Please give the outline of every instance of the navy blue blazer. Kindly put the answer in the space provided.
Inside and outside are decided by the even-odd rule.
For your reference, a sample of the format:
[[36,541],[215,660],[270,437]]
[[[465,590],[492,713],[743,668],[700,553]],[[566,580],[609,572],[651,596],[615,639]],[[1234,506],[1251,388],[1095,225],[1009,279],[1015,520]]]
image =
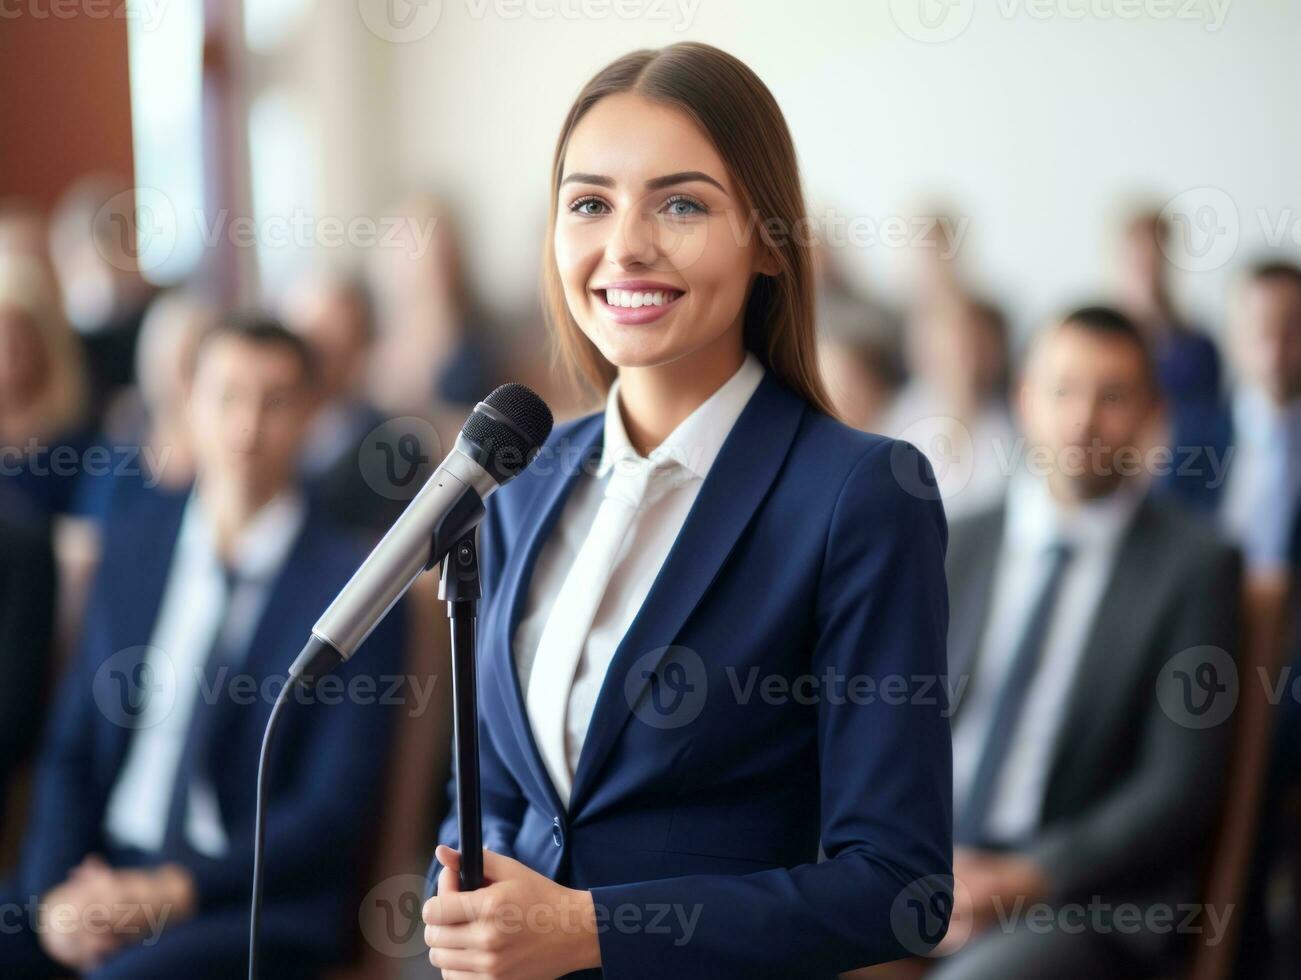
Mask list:
[[[404,627],[397,609],[335,675],[337,686],[314,699],[291,700],[282,713],[270,762],[263,934],[270,946],[279,940],[336,959],[355,931],[357,890],[367,851],[371,804],[380,792],[396,713],[385,687],[402,673]],[[114,854],[101,834],[108,798],[125,760],[136,710],[119,680],[134,677],[153,632],[185,506],[185,494],[140,494],[115,511],[106,528],[103,555],[89,601],[80,648],[63,681],[43,744],[18,882],[24,895],[42,895],[90,852]],[[283,678],[318,617],[364,557],[340,531],[311,511],[271,592],[243,664],[225,675],[228,685],[244,674],[256,681],[257,697],[234,687],[234,696],[217,699],[206,769],[214,785],[230,847],[226,857],[214,860],[186,849],[133,856],[133,863],[181,862],[196,878],[200,916],[228,912],[233,942],[241,944],[252,881],[252,849],[257,763],[272,700],[261,695],[264,680]],[[273,698],[280,683],[269,683],[266,689]]]
[[[604,925],[599,938],[604,968],[611,977],[819,976],[919,952],[941,938],[951,885],[951,740],[943,686],[948,610],[944,560],[948,529],[929,466],[914,446],[849,428],[812,408],[768,373],[730,432],[649,594],[613,657],[580,755],[569,808],[562,807],[533,740],[511,647],[536,559],[581,468],[599,461],[604,426],[599,412],[558,427],[531,468],[490,498],[479,536],[485,593],[480,630],[481,762],[485,844],[568,886],[591,890]],[[439,840],[458,846],[454,805]],[[930,916],[921,932],[908,918],[920,909]],[[435,860],[428,879],[432,891],[440,868]]]

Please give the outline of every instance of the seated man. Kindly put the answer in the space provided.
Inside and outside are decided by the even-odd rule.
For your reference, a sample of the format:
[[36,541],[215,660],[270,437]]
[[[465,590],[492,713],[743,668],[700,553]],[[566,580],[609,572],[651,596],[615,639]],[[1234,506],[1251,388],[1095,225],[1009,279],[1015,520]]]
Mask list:
[[948,557],[951,598],[949,688],[957,693],[954,726],[956,907],[948,945],[953,955],[938,962],[934,977],[1129,977],[1168,970],[1187,949],[1188,930],[1222,930],[1228,909],[1202,910],[1190,924],[1187,904],[1197,902],[1231,729],[1228,678],[1237,639],[1240,578],[1239,556],[1204,522],[1148,494],[1141,447],[1161,413],[1152,361],[1136,327],[1113,310],[1094,307],[1073,312],[1037,338],[1029,356],[1018,402],[1028,442],[1025,471],[1014,475],[1005,504],[952,524]]
[[[245,975],[257,767],[264,728],[289,667],[317,619],[363,557],[308,506],[293,479],[312,404],[313,364],[305,344],[272,320],[236,316],[217,325],[200,341],[190,402],[198,478],[191,496],[145,495],[113,513],[87,614],[80,653],[65,678],[41,752],[35,796],[17,880],[4,890],[10,914],[0,932],[0,977],[50,977],[73,972],[98,978],[229,978]],[[373,801],[381,787],[395,717],[384,694],[401,669],[402,625],[391,615],[346,666],[285,704],[269,763],[262,968],[264,977],[310,977],[344,956],[356,922],[356,904]]]

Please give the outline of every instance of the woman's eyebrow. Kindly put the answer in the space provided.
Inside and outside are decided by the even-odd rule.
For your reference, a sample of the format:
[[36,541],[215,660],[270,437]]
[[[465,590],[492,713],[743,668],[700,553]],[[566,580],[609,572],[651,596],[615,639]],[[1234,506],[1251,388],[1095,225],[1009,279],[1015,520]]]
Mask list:
[[[719,181],[700,171],[684,171],[653,178],[645,182],[645,189],[655,190],[676,184],[692,181],[701,181],[711,184],[726,194],[726,190]],[[562,185],[570,183],[584,183],[607,187],[615,186],[615,180],[609,176],[587,173],[575,172],[568,175],[561,181]]]

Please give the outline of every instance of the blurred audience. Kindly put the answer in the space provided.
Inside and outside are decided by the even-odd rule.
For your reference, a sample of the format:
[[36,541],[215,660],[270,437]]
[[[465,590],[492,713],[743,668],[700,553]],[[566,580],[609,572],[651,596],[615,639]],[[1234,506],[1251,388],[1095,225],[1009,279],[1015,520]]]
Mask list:
[[1278,261],[1251,267],[1236,288],[1231,309],[1230,349],[1236,377],[1231,402],[1232,456],[1229,462],[1221,511],[1225,527],[1240,542],[1251,570],[1280,573],[1289,565],[1289,547],[1301,492],[1301,268]]
[[0,201],[0,258],[17,256],[31,260],[41,267],[47,278],[52,281],[56,279],[49,252],[49,234],[44,213],[32,203],[19,199]]
[[[360,456],[380,437],[387,443],[397,435],[398,421],[377,433],[386,420],[366,395],[365,384],[371,364],[375,329],[370,296],[361,280],[318,272],[299,281],[290,290],[283,305],[283,320],[312,347],[318,367],[316,397],[319,404],[305,444],[301,467],[309,491],[332,520],[378,539],[400,514],[410,496],[387,496],[369,484]],[[412,474],[413,493],[424,482]]]
[[11,780],[28,760],[44,718],[47,688],[55,666],[54,629],[56,598],[56,576],[50,529],[43,520],[23,518],[23,502],[12,500],[12,491],[0,480],[0,677],[4,677],[0,687],[0,837],[7,836],[8,790]]
[[73,510],[102,524],[116,503],[144,494],[187,492],[194,477],[194,448],[188,406],[196,350],[201,336],[217,322],[217,310],[191,292],[177,289],[161,293],[150,305],[143,318],[135,354],[135,386],[122,391],[105,416],[100,441],[110,446],[111,466],[86,468],[78,488]]
[[[197,482],[193,495],[152,496],[111,514],[79,654],[63,682],[41,752],[36,790],[17,880],[0,888],[8,908],[25,910],[23,920],[0,931],[0,974],[8,978],[60,976],[71,970],[101,979],[242,977],[246,968],[256,771],[263,733],[290,658],[362,557],[309,503],[296,482],[296,465],[311,419],[314,361],[305,343],[274,321],[250,315],[229,317],[205,335],[198,348],[190,403]],[[396,609],[369,638],[357,657],[315,688],[321,697],[291,698],[285,706],[270,760],[261,968],[267,977],[313,977],[345,957],[355,929],[358,887],[369,849],[359,829],[370,825],[394,725],[393,702],[376,697],[401,670],[404,618]]]
[[106,175],[92,175],[81,178],[64,193],[51,218],[50,252],[57,274],[67,317],[85,340],[93,404],[102,408],[120,387],[132,383],[136,341],[143,314],[156,289],[141,276],[138,266],[137,221],[150,222],[158,219],[136,205],[133,188],[124,180]]
[[882,432],[915,444],[928,458],[936,474],[946,513],[952,519],[979,510],[1002,498],[1017,450],[1017,436],[1007,405],[1009,351],[1006,320],[994,304],[956,292],[917,308],[908,324],[904,350],[910,378],[882,420]]
[[[972,931],[951,930],[952,955],[935,966],[935,977],[1041,978],[1161,975],[1179,967],[1191,937],[1177,929],[1129,929],[1118,917],[1125,902],[1174,923],[1199,899],[1231,727],[1200,725],[1197,709],[1208,694],[1183,689],[1238,648],[1239,558],[1205,522],[1150,493],[1137,456],[1162,409],[1155,369],[1140,331],[1119,312],[1097,306],[1074,311],[1037,337],[1029,354],[1017,404],[1031,453],[1003,503],[951,523],[948,558],[950,582],[950,689],[954,691],[955,875],[958,880],[955,920]],[[1222,927],[1228,909],[1201,911],[1197,924],[1207,930]],[[1036,928],[1031,905],[1051,909],[1053,928]]]
[[824,332],[819,339],[819,355],[820,369],[829,395],[842,419],[854,427],[869,431],[878,431],[885,423],[886,413],[896,397],[901,383],[898,360],[874,332],[863,330],[835,334]]
[[[1288,616],[1281,668],[1270,682],[1291,695],[1279,699],[1244,913],[1244,925],[1238,976],[1261,976],[1271,961],[1284,938],[1296,942],[1295,924],[1301,920],[1301,838],[1296,831],[1296,809],[1301,800],[1301,700],[1287,683],[1301,674],[1301,267],[1286,262],[1267,262],[1250,267],[1236,288],[1231,309],[1230,348],[1235,375],[1231,420],[1234,449],[1220,513],[1227,529],[1240,541],[1254,579],[1289,579]],[[1274,914],[1279,903],[1292,906],[1292,923],[1279,925]]]
[[69,510],[85,452],[91,442],[82,348],[62,313],[52,285],[35,262],[20,256],[0,254],[0,471],[31,508],[46,516]]
[[449,212],[429,195],[417,195],[401,205],[398,211],[409,219],[397,241],[372,251],[370,272],[376,293],[379,329],[370,388],[377,405],[388,414],[429,415],[449,406],[472,406],[500,383],[483,312],[473,299],[461,255],[461,244]]
[[[1216,446],[1220,443],[1222,408],[1222,372],[1220,355],[1213,341],[1178,312],[1172,297],[1167,256],[1173,229],[1158,210],[1140,210],[1130,215],[1122,226],[1117,251],[1117,305],[1142,331],[1154,356],[1158,380],[1166,402],[1168,440],[1178,456],[1192,447]],[[1205,504],[1205,476],[1181,473],[1177,469],[1163,480],[1195,503]]]

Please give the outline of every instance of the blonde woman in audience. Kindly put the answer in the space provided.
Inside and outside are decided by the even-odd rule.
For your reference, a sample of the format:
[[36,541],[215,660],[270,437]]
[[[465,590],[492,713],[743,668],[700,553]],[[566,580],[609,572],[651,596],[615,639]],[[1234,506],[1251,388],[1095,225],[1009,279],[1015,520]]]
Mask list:
[[87,393],[81,344],[62,313],[55,288],[36,263],[20,256],[0,255],[0,471],[34,511],[45,516],[68,511],[90,440],[87,430]]

